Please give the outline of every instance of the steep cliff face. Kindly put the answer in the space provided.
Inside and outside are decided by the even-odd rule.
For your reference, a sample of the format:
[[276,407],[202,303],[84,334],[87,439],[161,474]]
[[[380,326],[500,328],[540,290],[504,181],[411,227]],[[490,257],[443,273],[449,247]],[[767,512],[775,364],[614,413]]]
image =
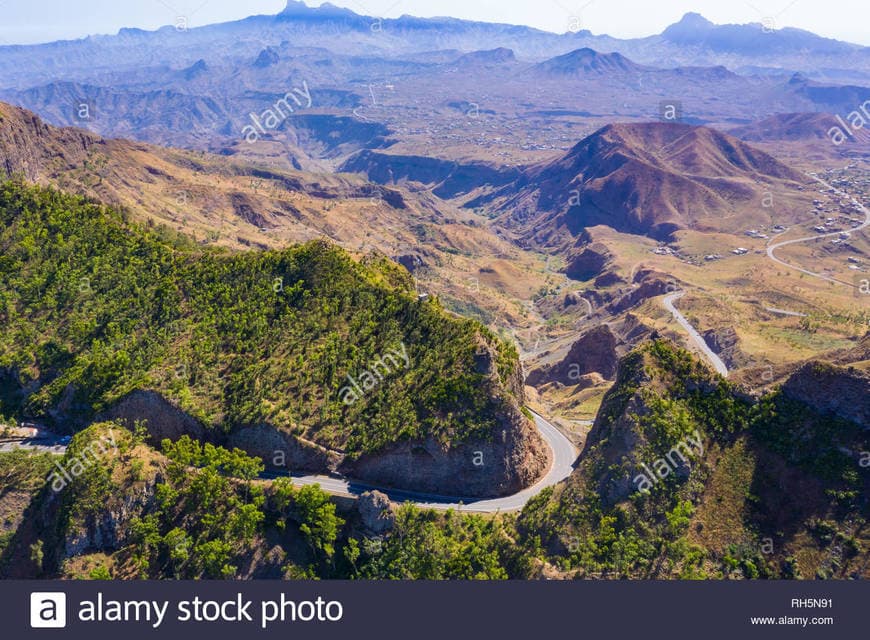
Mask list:
[[[524,400],[522,375],[518,366],[508,371],[499,371],[499,355],[491,345],[480,340],[475,361],[476,371],[486,376],[484,385],[502,398],[502,406],[496,417],[496,422],[486,438],[478,438],[452,444],[431,438],[409,440],[395,444],[373,454],[345,460],[339,469],[345,474],[380,486],[400,488],[429,493],[470,498],[493,497],[511,494],[531,485],[546,472],[552,455],[533,423],[519,410]],[[500,387],[506,388],[507,393],[497,391]],[[509,364],[502,361],[501,366],[505,368]]]
[[788,397],[804,404],[822,414],[831,414],[855,423],[866,429],[870,429],[870,373],[850,367],[844,367],[822,362],[813,361],[805,364],[787,380],[783,387],[783,393]]
[[[158,392],[150,390],[137,390],[127,395],[100,416],[103,420],[115,420],[131,429],[139,421],[147,428],[151,442],[156,444],[165,438],[176,440],[185,435],[198,439],[210,440],[227,447],[240,449],[251,455],[260,457],[268,469],[344,474],[354,479],[381,486],[463,497],[493,497],[513,493],[533,484],[549,466],[550,453],[534,425],[519,409],[523,400],[523,386],[518,369],[509,374],[502,384],[495,351],[481,341],[476,361],[478,372],[486,375],[492,394],[504,394],[504,405],[488,438],[452,444],[434,438],[406,440],[368,455],[348,458],[343,452],[331,449],[266,423],[236,428],[228,434],[210,432],[194,418]],[[105,526],[95,521],[93,530],[84,535],[84,541],[105,538],[108,534]]]
[[239,448],[251,455],[259,457],[263,460],[267,468],[280,470],[324,472],[332,473],[337,471],[339,465],[344,458],[343,454],[285,432],[271,425],[262,424],[249,427],[244,427],[233,432],[226,438],[226,446]]
[[739,338],[734,328],[729,326],[715,329],[709,329],[702,334],[705,342],[715,354],[717,354],[725,363],[729,369],[737,369],[751,360],[740,350]]
[[153,441],[158,443],[165,438],[176,440],[185,434],[196,439],[202,439],[207,432],[200,423],[168,400],[161,394],[152,390],[137,390],[127,395],[105,412],[101,419],[118,421],[131,429],[137,421],[141,421],[147,429]]
[[618,377],[613,387],[605,396],[598,414],[588,435],[584,458],[585,481],[601,496],[603,503],[609,506],[625,499],[639,488],[632,480],[638,477],[642,464],[651,463],[655,456],[646,455],[653,436],[645,426],[644,419],[650,415],[649,400],[641,390],[653,383],[647,365],[650,359],[645,353],[633,352],[621,362]]
[[463,498],[478,498],[495,497],[512,494],[534,483],[546,469],[549,461],[548,453],[530,423],[503,429],[498,440],[493,442],[471,442],[449,448],[431,439],[422,442],[402,443],[376,455],[366,456],[345,466],[346,473],[383,487],[398,487],[414,491]]
[[571,347],[564,359],[551,366],[547,366],[531,371],[525,382],[533,387],[550,382],[558,382],[565,385],[577,384],[581,376],[594,372],[599,374],[605,379],[611,379],[615,377],[618,363],[617,338],[608,325],[600,325],[584,333]]
[[[262,498],[272,487],[233,476],[231,469],[219,463],[169,458],[155,450],[115,423],[94,424],[74,437],[64,457],[52,461],[49,474],[35,492],[28,508],[0,556],[0,578],[87,578],[97,568],[117,579],[201,577],[226,578],[231,571],[238,578],[282,578],[289,563],[312,561],[297,522],[289,517],[286,500],[279,505]],[[242,459],[239,453],[213,447],[210,453]],[[268,520],[270,525],[280,519],[284,525],[279,531],[258,526]],[[388,511],[379,518],[381,526],[390,524]]]
[[291,129],[291,138],[307,153],[313,157],[322,158],[335,158],[364,149],[376,149],[388,147],[393,143],[388,137],[393,133],[389,128],[379,123],[361,121],[357,118],[320,114],[306,114],[289,117],[283,129]]
[[[89,554],[115,552],[131,542],[133,520],[154,506],[156,485],[164,481],[165,470],[162,458],[147,447],[134,441],[131,433],[116,425],[101,422],[74,438],[63,458],[54,460],[41,489],[34,497],[3,558],[2,576],[8,578],[54,576],[61,572],[66,561]],[[36,543],[42,550],[41,563],[29,552]],[[129,464],[136,459],[140,465],[135,471]]]
[[516,408],[502,420],[489,441],[473,441],[451,446],[431,439],[400,443],[376,454],[364,456],[357,460],[346,462],[341,469],[350,476],[384,487],[395,487],[440,495],[472,498],[495,497],[512,494],[534,483],[549,468],[551,453],[530,421]]
[[150,507],[154,499],[155,489],[160,480],[159,475],[148,479],[139,486],[127,487],[125,491],[113,495],[103,510],[89,515],[78,526],[70,527],[65,530],[62,545],[58,551],[57,560],[61,562],[66,559],[94,552],[113,552],[128,543],[131,532],[130,527],[132,519],[140,516],[142,512]]
[[585,281],[599,276],[611,262],[613,257],[608,248],[602,243],[593,243],[583,248],[580,252],[571,256],[565,270],[566,275],[573,280]]
[[60,129],[47,125],[33,113],[0,103],[0,157],[3,161],[0,165],[0,177],[7,177],[16,174],[23,174],[26,179],[34,182],[43,181],[59,170],[79,164],[87,158],[91,148],[105,146],[106,142],[98,136],[81,129]]

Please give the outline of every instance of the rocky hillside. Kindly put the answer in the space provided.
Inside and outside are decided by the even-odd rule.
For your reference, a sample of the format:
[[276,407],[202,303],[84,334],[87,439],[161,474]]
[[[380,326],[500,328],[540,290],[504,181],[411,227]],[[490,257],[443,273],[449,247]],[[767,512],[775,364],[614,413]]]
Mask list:
[[[333,558],[333,541],[344,521],[316,486],[297,492],[282,481],[267,487],[253,480],[263,463],[236,450],[232,451],[208,445],[204,448],[187,438],[174,445],[166,441],[161,453],[146,445],[141,438],[114,423],[95,424],[75,436],[64,456],[33,495],[22,522],[14,532],[0,558],[0,575],[6,577],[130,578],[141,577],[279,578],[301,576]],[[320,527],[317,533],[300,531],[301,525]],[[61,470],[77,468],[78,472],[65,477]]]
[[832,415],[862,425],[870,430],[870,372],[850,367],[844,367],[820,361],[814,361],[805,364],[789,378],[783,386],[783,394],[787,397],[806,405],[818,413],[825,415]]
[[618,53],[601,53],[589,48],[581,48],[563,55],[547,60],[535,66],[532,72],[553,76],[599,75],[618,76],[635,74],[648,69],[635,63]]
[[596,373],[606,380],[614,379],[616,373],[618,356],[617,347],[620,341],[608,325],[600,325],[583,333],[571,346],[564,358],[558,362],[531,371],[526,380],[526,385],[537,386],[553,382],[558,382],[564,385],[576,385],[584,375]]
[[[823,140],[828,142],[832,141],[831,130],[835,128],[842,130],[842,125],[833,114],[812,112],[814,113],[799,113],[777,114],[754,123],[736,128],[730,131],[731,134],[743,140],[751,142],[780,141],[800,141]],[[852,135],[851,141],[861,144],[870,144],[870,133],[865,129],[849,130],[844,133]]]
[[[268,248],[327,235],[350,243],[364,234],[354,220],[369,219],[373,213],[391,217],[390,224],[383,225],[382,236],[392,240],[395,228],[408,224],[409,205],[400,192],[351,177],[307,173],[290,168],[267,168],[247,162],[243,149],[226,156],[164,148],[120,139],[106,139],[85,129],[53,127],[26,110],[0,103],[0,178],[17,175],[37,184],[50,185],[127,209],[137,217],[164,224],[205,243],[242,248]],[[300,126],[299,133],[313,139],[324,132]]]
[[[622,358],[615,385],[607,395],[571,478],[533,499],[518,516],[422,512],[412,506],[397,507],[377,492],[364,494],[356,501],[329,498],[315,487],[293,488],[284,480],[258,481],[263,462],[236,449],[202,445],[187,437],[164,441],[158,450],[116,423],[97,424],[77,433],[59,467],[36,455],[0,453],[0,476],[19,507],[0,542],[0,575],[5,577],[236,578],[322,577],[458,579],[549,578],[868,578],[870,461],[867,423],[852,422],[778,389],[757,400],[712,373],[689,353],[656,339]],[[68,479],[56,471],[78,465],[79,472]],[[10,508],[4,495],[0,507]]]
[[[587,227],[606,225],[619,231],[664,239],[679,229],[736,231],[744,221],[740,211],[751,206],[755,216],[764,191],[788,194],[802,203],[806,199],[796,190],[806,180],[801,175],[768,155],[730,136],[708,128],[672,123],[610,124],[580,142],[563,157],[527,170],[521,178],[472,204],[489,206],[501,214],[499,224],[517,231],[528,243],[538,246],[567,247]],[[782,206],[781,219],[798,214],[796,206]]]
[[809,365],[783,386],[757,400],[714,375],[684,351],[658,339],[634,351],[621,361],[616,382],[605,398],[572,477],[525,507],[518,526],[528,544],[544,546],[540,575],[563,576],[721,578],[741,577],[814,578],[868,577],[870,494],[870,431],[864,413],[869,389],[867,376],[824,371],[826,379],[850,380],[859,409],[849,412],[824,402],[825,391],[816,378],[814,394],[806,378],[818,374],[821,365]]
[[[120,212],[64,194],[9,181],[0,187],[0,244],[5,248],[0,263],[0,364],[14,385],[5,395],[0,414],[36,417],[72,432],[98,416],[147,421],[155,439],[189,434],[217,441],[230,440],[275,464],[278,451],[282,466],[326,472],[339,470],[386,485],[465,496],[507,494],[531,483],[547,468],[547,453],[532,423],[519,411],[523,401],[517,353],[477,322],[455,318],[443,311],[436,299],[418,299],[407,271],[380,257],[359,264],[338,248],[319,240],[282,251],[235,254],[212,249],[204,251],[172,232],[128,222]],[[476,450],[485,452],[484,468],[474,464]]]

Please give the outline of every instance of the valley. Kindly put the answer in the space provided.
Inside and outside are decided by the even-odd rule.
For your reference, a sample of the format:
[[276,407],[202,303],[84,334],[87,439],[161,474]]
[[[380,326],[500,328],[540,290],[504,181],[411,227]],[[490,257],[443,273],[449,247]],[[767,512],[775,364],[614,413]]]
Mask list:
[[[523,26],[407,16],[381,21],[327,4],[317,8],[291,0],[283,12],[190,29],[132,30],[56,43],[0,47],[0,423],[43,425],[65,441],[0,446],[0,575],[5,577],[559,579],[867,578],[870,548],[867,451],[870,422],[870,120],[858,125],[870,97],[870,49],[793,29],[762,32],[760,24],[716,25],[691,12],[659,34],[627,40],[585,31],[552,34]],[[44,480],[46,466],[74,467],[108,432],[120,438],[60,491]],[[775,552],[758,551],[771,538]]]

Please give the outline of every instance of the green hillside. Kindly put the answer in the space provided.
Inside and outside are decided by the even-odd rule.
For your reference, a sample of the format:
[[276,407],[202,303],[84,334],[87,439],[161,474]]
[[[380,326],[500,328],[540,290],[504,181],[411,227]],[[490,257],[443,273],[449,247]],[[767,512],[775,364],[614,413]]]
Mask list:
[[[253,480],[263,463],[237,450],[232,451],[184,438],[175,443],[163,442],[162,453],[145,444],[139,436],[115,424],[98,423],[76,434],[59,468],[72,469],[81,460],[81,471],[67,482],[55,467],[43,485],[26,480],[32,499],[16,529],[5,535],[0,550],[0,577],[49,577],[119,579],[152,578],[179,579],[224,578],[346,578],[506,579],[510,561],[517,553],[510,538],[509,519],[424,512],[408,504],[397,511],[389,535],[372,535],[354,507],[341,509],[317,486],[295,488],[285,479],[268,482]],[[0,474],[20,466],[21,456],[0,452]],[[44,476],[46,464],[35,466]]]
[[[316,241],[281,251],[234,253],[201,247],[162,228],[134,224],[122,212],[72,196],[11,181],[0,186],[0,371],[4,381],[0,414],[39,417],[70,428],[81,427],[133,390],[156,390],[208,428],[223,433],[240,426],[265,423],[354,456],[374,451],[402,439],[432,437],[445,443],[488,438],[499,416],[512,410],[507,389],[517,369],[517,353],[478,323],[448,315],[435,299],[418,300],[407,272],[381,257],[358,263],[336,246]],[[378,360],[389,363],[376,369],[377,377],[366,377]],[[483,353],[496,367],[480,367]],[[356,388],[353,399],[345,387]]]
[[659,339],[634,351],[622,361],[617,382],[605,398],[577,469],[566,482],[540,494],[524,510],[518,524],[526,548],[564,576],[621,578],[850,577],[865,574],[870,546],[870,470],[861,455],[870,448],[868,429],[789,398],[780,389],[757,400],[710,372],[686,351]]
[[[95,424],[76,435],[59,466],[69,469],[82,459],[84,470],[68,482],[58,479],[44,460],[34,458],[33,473],[25,473],[26,455],[0,453],[0,471],[12,479],[8,485],[31,503],[5,537],[0,574],[9,577],[276,577],[453,579],[558,578],[865,578],[870,544],[867,464],[868,434],[860,425],[818,412],[778,390],[760,399],[749,398],[671,343],[655,341],[631,353],[622,361],[617,384],[608,395],[573,476],[540,494],[518,514],[477,515],[423,511],[411,505],[392,507],[389,525],[373,530],[370,511],[356,502],[331,498],[317,488],[294,489],[285,479],[269,482],[255,479],[262,466],[258,458],[185,438],[164,442],[160,452],[117,424]],[[702,445],[685,451],[686,465],[673,453],[686,438]],[[639,479],[645,470],[658,476],[649,488]],[[665,474],[663,465],[670,455],[675,464]]]

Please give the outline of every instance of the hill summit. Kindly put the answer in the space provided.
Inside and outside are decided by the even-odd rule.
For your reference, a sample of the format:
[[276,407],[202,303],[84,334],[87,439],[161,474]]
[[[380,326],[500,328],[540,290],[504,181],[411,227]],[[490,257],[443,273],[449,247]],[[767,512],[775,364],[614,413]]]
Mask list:
[[675,123],[648,122],[608,125],[582,140],[562,157],[527,170],[519,180],[495,193],[504,224],[525,230],[528,238],[546,244],[554,242],[567,231],[572,238],[589,226],[606,225],[620,231],[664,239],[680,228],[710,226],[742,205],[760,201],[763,188],[795,188],[804,181],[801,175],[765,153],[731,136],[709,128]]
[[601,53],[590,48],[581,48],[545,61],[536,66],[534,70],[552,75],[570,75],[585,74],[606,75],[630,73],[644,70],[646,67],[635,63],[619,53]]

